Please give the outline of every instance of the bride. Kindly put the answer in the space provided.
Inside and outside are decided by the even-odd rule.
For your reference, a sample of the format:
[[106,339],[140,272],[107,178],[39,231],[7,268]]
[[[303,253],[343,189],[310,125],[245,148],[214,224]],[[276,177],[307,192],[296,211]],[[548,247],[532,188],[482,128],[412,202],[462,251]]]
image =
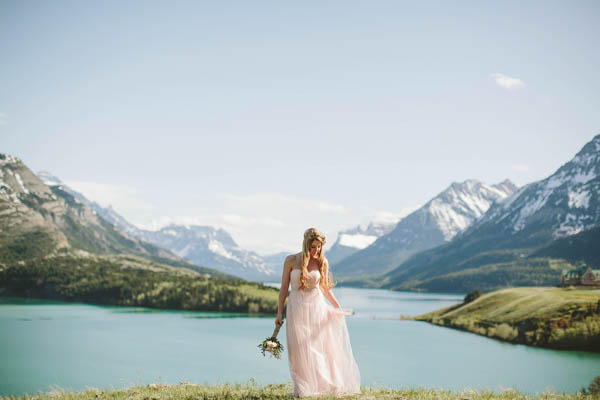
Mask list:
[[[291,286],[286,315],[287,324],[286,333],[290,374],[294,383],[294,395],[300,396],[315,395],[336,395],[360,393],[360,372],[353,356],[346,324],[344,317],[352,312],[342,309],[330,289],[334,286],[331,277],[327,260],[324,255],[325,236],[315,228],[309,228],[304,234],[302,252],[288,256],[285,261],[279,298],[277,318],[275,324],[283,325],[283,309],[290,282]],[[323,298],[327,298],[331,305],[327,304]]]

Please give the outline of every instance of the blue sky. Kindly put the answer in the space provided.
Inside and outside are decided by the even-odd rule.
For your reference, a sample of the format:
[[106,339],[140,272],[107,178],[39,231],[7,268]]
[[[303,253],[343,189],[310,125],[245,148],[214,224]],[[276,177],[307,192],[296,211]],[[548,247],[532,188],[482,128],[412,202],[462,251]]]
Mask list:
[[453,182],[473,178],[492,184],[508,178],[521,185],[547,177],[600,131],[600,1],[411,2],[395,1],[306,1],[302,2],[236,1],[211,2],[191,1],[0,1],[0,9],[0,151],[18,156],[34,171],[47,170],[103,205],[110,204],[131,222],[143,225],[173,220],[225,227],[239,244],[262,254],[298,250],[303,230],[311,226],[322,228],[332,243],[338,230],[374,219],[395,218],[424,203]]

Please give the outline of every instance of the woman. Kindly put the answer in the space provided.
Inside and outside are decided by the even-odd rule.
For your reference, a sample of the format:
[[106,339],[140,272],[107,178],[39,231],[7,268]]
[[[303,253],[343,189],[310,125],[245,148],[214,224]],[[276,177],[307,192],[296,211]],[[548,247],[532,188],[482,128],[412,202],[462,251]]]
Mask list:
[[[277,318],[275,324],[283,324],[282,313],[290,282],[292,288],[289,296],[286,315],[287,323],[286,334],[290,374],[294,383],[294,395],[300,396],[313,395],[335,395],[360,393],[360,372],[353,356],[345,320],[345,316],[351,312],[342,309],[330,289],[334,286],[329,271],[328,263],[324,256],[325,236],[316,229],[310,227],[304,234],[302,252],[288,256],[285,261],[279,298]],[[325,303],[324,297],[334,306]]]

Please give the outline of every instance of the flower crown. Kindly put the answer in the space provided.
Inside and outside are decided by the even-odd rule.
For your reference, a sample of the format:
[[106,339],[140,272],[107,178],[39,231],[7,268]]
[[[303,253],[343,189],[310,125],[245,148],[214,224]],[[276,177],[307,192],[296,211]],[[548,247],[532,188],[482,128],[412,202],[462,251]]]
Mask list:
[[311,228],[304,232],[304,239],[317,240],[319,240],[324,246],[326,242],[326,239],[324,235],[323,235],[315,229]]

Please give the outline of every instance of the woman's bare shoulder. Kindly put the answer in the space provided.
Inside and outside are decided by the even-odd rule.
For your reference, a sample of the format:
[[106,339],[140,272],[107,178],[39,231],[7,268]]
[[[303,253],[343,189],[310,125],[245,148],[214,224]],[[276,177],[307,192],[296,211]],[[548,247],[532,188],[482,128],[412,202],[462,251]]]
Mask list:
[[285,260],[284,265],[284,266],[288,266],[292,267],[296,264],[298,263],[298,258],[301,254],[301,252],[297,253],[296,253],[288,255]]

